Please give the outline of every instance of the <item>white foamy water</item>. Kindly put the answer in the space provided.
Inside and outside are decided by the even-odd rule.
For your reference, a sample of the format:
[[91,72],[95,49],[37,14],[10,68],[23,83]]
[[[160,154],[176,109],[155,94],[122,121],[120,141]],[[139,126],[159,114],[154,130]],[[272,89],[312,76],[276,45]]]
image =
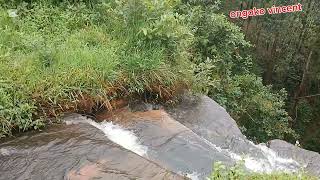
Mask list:
[[[254,172],[261,172],[270,173],[276,171],[295,172],[301,168],[302,166],[298,163],[292,159],[282,158],[274,151],[262,144],[256,145],[250,141],[249,142],[251,145],[247,148],[252,148],[256,151],[261,152],[262,156],[254,157],[249,154],[240,155],[235,153],[228,149],[224,149],[209,141],[207,139],[197,135],[204,142],[211,148],[230,157],[236,161],[243,161],[246,168]],[[86,122],[99,129],[112,141],[117,144],[141,156],[147,156],[148,147],[144,146],[140,143],[138,138],[133,132],[126,129],[118,125],[111,122],[106,122],[98,123],[94,121],[89,119],[83,118],[81,120]],[[199,180],[200,174],[196,172],[191,173],[182,172],[181,175],[185,175],[193,180]],[[68,124],[78,123],[81,121],[75,121],[71,120],[65,122]],[[1,152],[2,154],[6,153]]]
[[202,137],[200,137],[203,141],[211,147],[217,150],[218,152],[225,153],[230,157],[236,161],[244,161],[244,164],[246,168],[254,172],[259,172],[270,173],[276,171],[292,172],[296,172],[301,166],[300,164],[292,159],[283,158],[277,155],[277,153],[271,149],[262,144],[256,145],[252,142],[250,140],[250,143],[253,147],[258,149],[263,154],[263,158],[255,158],[250,156],[249,154],[241,156],[233,152],[228,149],[224,149],[214,144],[206,139]]
[[199,173],[195,172],[191,173],[192,174],[188,173],[187,172],[186,177],[187,177],[191,179],[192,180],[200,180],[199,175],[200,177]]
[[114,124],[111,122],[104,122],[98,123],[94,121],[90,120],[87,120],[88,123],[104,132],[104,133],[110,140],[119,145],[141,156],[146,156],[147,154],[147,147],[142,145],[139,141],[137,136],[131,131],[125,129],[118,125]]
[[4,148],[0,148],[0,155],[7,156],[9,156],[11,154],[9,150]]
[[242,157],[239,155],[228,150],[227,150],[229,154],[234,160],[239,161],[243,160],[244,161],[244,165],[250,170],[254,172],[261,172],[270,173],[275,171],[294,172],[295,172],[301,167],[300,164],[292,159],[288,159],[280,157],[272,150],[264,145],[258,144],[260,145],[255,145],[252,143],[253,146],[260,150],[265,158],[254,158],[249,155],[246,155]]
[[[260,151],[262,153],[263,157],[258,158],[250,156],[250,154],[248,154],[240,155],[233,152],[228,149],[224,149],[220,147],[203,137],[199,136],[201,139],[203,141],[212,148],[218,151],[219,152],[224,153],[236,161],[244,161],[244,164],[247,169],[252,171],[255,172],[260,172],[269,173],[277,171],[281,171],[290,173],[291,172],[295,172],[299,170],[301,166],[300,164],[292,159],[283,158],[277,155],[278,154],[271,149],[262,144],[256,145],[253,142],[249,141],[249,143],[253,146],[250,148],[257,148],[256,150]],[[189,178],[197,180],[194,175],[197,175],[194,173],[188,175]]]

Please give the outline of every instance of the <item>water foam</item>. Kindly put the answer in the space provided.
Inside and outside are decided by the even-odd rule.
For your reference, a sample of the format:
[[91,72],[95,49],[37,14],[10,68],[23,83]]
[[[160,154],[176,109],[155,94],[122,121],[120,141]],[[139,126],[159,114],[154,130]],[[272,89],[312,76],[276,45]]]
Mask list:
[[261,151],[264,157],[265,158],[254,158],[249,155],[242,157],[239,155],[228,150],[226,150],[230,156],[231,157],[235,160],[238,161],[244,161],[244,166],[245,164],[246,168],[254,172],[259,172],[270,173],[275,171],[294,172],[295,172],[301,167],[300,164],[292,159],[289,159],[283,158],[277,155],[274,151],[262,144],[256,145],[252,143],[253,146]]
[[194,173],[187,173],[186,176],[187,177],[191,179],[192,180],[200,180],[200,177],[199,179],[200,174],[196,172],[192,172]]
[[0,155],[5,156],[9,156],[11,154],[9,150],[4,148],[0,148]]
[[118,125],[114,124],[112,123],[114,122],[106,122],[106,121],[99,123],[96,122],[91,120],[87,120],[88,123],[104,132],[104,133],[110,140],[119,145],[141,156],[146,156],[148,148],[140,143],[137,136],[131,131],[125,129]]
[[[296,172],[301,166],[297,162],[292,159],[288,159],[280,157],[274,151],[262,144],[256,145],[253,142],[249,141],[253,148],[257,148],[262,153],[263,157],[254,157],[250,156],[250,153],[245,155],[240,155],[233,152],[228,149],[224,149],[209,141],[205,138],[199,136],[204,142],[212,148],[219,152],[224,153],[236,161],[243,161],[246,168],[254,172],[261,172],[270,173],[274,171]],[[127,130],[120,126],[111,122],[106,122],[98,123],[94,121],[89,119],[85,119],[84,121],[101,130],[110,140],[119,145],[141,156],[147,156],[148,147],[142,145],[139,141],[137,136],[131,131]],[[187,173],[186,176],[193,180],[198,180],[200,175],[196,172],[190,173],[192,174]],[[79,123],[79,121],[66,121],[67,124]]]
[[258,149],[263,154],[263,158],[259,158],[253,157],[248,154],[242,156],[237,154],[233,152],[228,149],[224,149],[209,141],[206,138],[199,136],[205,143],[214,149],[215,149],[219,152],[227,154],[230,157],[236,161],[244,161],[244,164],[247,169],[252,171],[255,172],[259,172],[270,173],[276,171],[281,171],[290,173],[291,172],[296,172],[301,167],[300,164],[292,159],[288,159],[278,156],[276,152],[266,146],[262,144],[255,145],[253,142],[249,141],[249,142],[252,146],[253,147]]

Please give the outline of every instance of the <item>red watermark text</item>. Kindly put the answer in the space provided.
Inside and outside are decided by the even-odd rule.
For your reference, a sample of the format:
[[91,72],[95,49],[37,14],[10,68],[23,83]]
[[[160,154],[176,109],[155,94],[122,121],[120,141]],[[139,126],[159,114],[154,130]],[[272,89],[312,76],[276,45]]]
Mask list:
[[267,10],[264,8],[259,8],[253,7],[252,9],[239,11],[230,11],[229,16],[234,19],[235,18],[239,18],[246,19],[250,17],[257,16],[265,15],[266,13],[271,14],[276,14],[289,13],[293,12],[302,11],[302,4],[299,3],[295,5],[283,6],[277,6],[273,5],[271,8],[267,8]]

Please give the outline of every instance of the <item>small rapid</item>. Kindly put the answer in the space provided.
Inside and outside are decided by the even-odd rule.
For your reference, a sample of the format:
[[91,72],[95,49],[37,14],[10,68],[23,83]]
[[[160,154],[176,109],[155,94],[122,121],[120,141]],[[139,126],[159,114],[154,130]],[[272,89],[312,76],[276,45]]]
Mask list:
[[244,161],[244,164],[246,168],[254,172],[269,173],[280,171],[289,173],[291,172],[295,172],[299,170],[301,166],[300,164],[292,159],[289,159],[283,158],[276,154],[275,152],[264,145],[258,144],[260,145],[254,145],[254,148],[255,147],[262,152],[264,157],[261,158],[257,158],[253,157],[249,154],[240,155],[232,152],[228,150],[226,150],[232,158],[236,160],[237,161]]
[[291,172],[295,172],[299,170],[301,166],[300,164],[292,159],[283,158],[281,157],[275,152],[266,146],[262,144],[255,145],[253,142],[247,140],[251,146],[251,148],[255,148],[256,151],[260,151],[263,155],[263,157],[253,157],[249,154],[251,153],[241,155],[233,152],[229,149],[224,149],[215,144],[214,144],[203,137],[201,137],[205,143],[206,142],[209,145],[214,148],[218,151],[226,154],[233,159],[238,162],[243,161],[246,168],[251,171],[254,172],[269,173],[277,171],[281,171],[290,173]]
[[[0,180],[45,179],[59,180],[64,179],[72,180],[105,179],[111,180],[126,179],[152,179],[157,180],[166,179],[183,180],[183,177],[149,160],[145,157],[139,155],[145,156],[147,152],[144,146],[140,145],[139,142],[132,133],[112,123],[96,123],[91,120],[85,120],[85,118],[79,115],[74,115],[63,120],[70,119],[74,122],[67,121],[69,125],[62,124],[54,125],[42,130],[42,132],[29,132],[18,137],[10,139],[4,142],[0,143]],[[125,148],[117,144],[122,144]],[[115,142],[111,141],[112,138]]]
[[119,145],[141,156],[147,156],[147,154],[148,148],[140,143],[137,136],[131,131],[127,130],[116,124],[113,124],[113,122],[109,122],[105,121],[100,123],[98,123],[92,120],[87,120],[88,123],[97,128],[101,130],[110,140]]
[[129,150],[141,156],[147,156],[148,147],[142,145],[137,136],[133,132],[122,127],[121,125],[115,124],[111,121],[110,122],[106,121],[101,122],[99,123],[93,120],[88,118],[82,117],[81,118],[76,120],[72,119],[72,115],[71,118],[66,119],[65,122],[67,125],[83,123],[87,123],[98,129],[102,131],[108,139],[117,144],[128,150]]
[[[209,151],[215,150],[219,153],[229,157],[234,160],[234,164],[236,162],[243,161],[246,168],[250,171],[255,172],[259,172],[270,173],[276,171],[295,172],[301,168],[300,164],[292,159],[288,159],[280,157],[272,150],[262,144],[256,145],[249,140],[250,148],[260,152],[264,156],[256,157],[251,155],[250,153],[246,154],[240,154],[233,152],[229,149],[225,149],[219,146],[204,138],[199,136],[191,131],[191,135],[195,136],[198,141],[202,142],[208,146],[202,146],[201,148],[205,147]],[[145,144],[139,140],[139,136],[135,134],[132,130],[127,129],[121,125],[110,122],[105,121],[98,123],[87,118],[86,122],[102,131],[110,140],[127,149],[141,156],[148,158],[148,149],[150,148],[150,152],[157,152],[153,147],[149,147]],[[204,174],[197,169],[191,169],[191,168],[187,171],[178,171],[177,173],[188,177],[193,180],[203,179]],[[199,146],[199,142],[197,142],[193,139],[190,139],[190,135],[181,137],[187,142],[191,143],[192,146]],[[144,125],[144,129],[137,129],[139,132],[139,134],[144,133],[140,131],[152,132],[145,123]],[[182,124],[178,123],[178,125],[185,128]],[[184,152],[180,152],[182,157]],[[196,153],[194,156],[198,156]]]

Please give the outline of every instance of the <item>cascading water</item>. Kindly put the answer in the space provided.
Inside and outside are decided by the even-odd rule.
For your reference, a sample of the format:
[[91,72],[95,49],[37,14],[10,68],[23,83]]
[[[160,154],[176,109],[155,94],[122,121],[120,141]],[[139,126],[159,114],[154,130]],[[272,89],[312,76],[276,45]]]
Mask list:
[[[263,145],[255,145],[251,142],[252,146],[262,152],[263,156],[264,157],[256,158],[249,155],[240,155],[231,151],[228,149],[224,149],[214,144],[203,137],[199,137],[200,139],[211,147],[215,149],[219,152],[224,154],[230,157],[236,161],[244,161],[244,164],[248,170],[255,172],[264,172],[269,173],[275,171],[279,171],[294,172],[299,169],[300,165],[295,161],[291,159],[285,159],[280,157],[273,151],[267,147]],[[92,120],[87,119],[86,122],[99,129],[112,141],[129,150],[141,156],[147,157],[148,147],[140,142],[138,137],[131,131],[124,128],[112,122],[105,122],[98,123]],[[199,177],[200,172],[194,171],[192,172],[179,172],[179,174],[184,175],[194,180],[201,179],[200,175]]]
[[[183,179],[187,177],[194,180],[205,179],[211,174],[213,162],[221,162],[227,166],[232,166],[238,161],[243,161],[246,168],[254,172],[265,172],[282,171],[293,172],[303,167],[309,173],[319,175],[319,154],[302,149],[288,143],[278,140],[269,141],[270,148],[263,144],[256,145],[247,139],[241,132],[234,121],[223,108],[209,98],[205,97],[198,103],[182,103],[181,108],[169,110],[151,110],[134,112],[123,109],[105,116],[100,114],[96,116],[99,121],[106,119],[113,121],[99,123],[78,114],[71,114],[62,118],[69,125],[56,124],[38,134],[32,132],[28,135],[18,137],[0,144],[0,179],[44,179],[62,179],[66,177],[73,179],[78,179],[82,177],[87,177],[107,179],[119,179],[123,178],[142,179]],[[289,159],[282,158],[275,152],[277,152]]]
[[247,169],[252,171],[255,172],[259,172],[270,173],[274,171],[295,172],[301,167],[300,164],[292,159],[288,159],[279,157],[275,152],[264,145],[261,144],[257,145],[250,141],[249,142],[252,146],[262,152],[262,153],[264,157],[262,158],[255,158],[251,156],[249,155],[251,154],[241,155],[237,154],[233,152],[228,149],[224,149],[214,144],[206,139],[202,137],[203,141],[205,142],[209,145],[214,148],[218,151],[222,153],[225,153],[230,157],[236,161],[244,161],[244,164]]
[[120,126],[115,124],[112,123],[114,122],[106,122],[106,121],[99,123],[96,122],[91,120],[87,120],[88,123],[104,132],[105,135],[112,141],[117,144],[141,156],[147,156],[147,152],[148,148],[145,146],[141,145],[141,144],[138,139],[138,138],[132,131],[126,130]]
[[231,157],[237,161],[239,161],[243,160],[246,167],[248,169],[254,172],[259,172],[270,173],[276,171],[291,172],[295,172],[300,169],[300,164],[292,159],[287,159],[279,157],[276,153],[267,147],[263,145],[253,145],[258,149],[259,149],[263,152],[264,158],[254,158],[249,155],[245,155],[241,157],[241,156],[235,153],[231,152],[227,150]]

